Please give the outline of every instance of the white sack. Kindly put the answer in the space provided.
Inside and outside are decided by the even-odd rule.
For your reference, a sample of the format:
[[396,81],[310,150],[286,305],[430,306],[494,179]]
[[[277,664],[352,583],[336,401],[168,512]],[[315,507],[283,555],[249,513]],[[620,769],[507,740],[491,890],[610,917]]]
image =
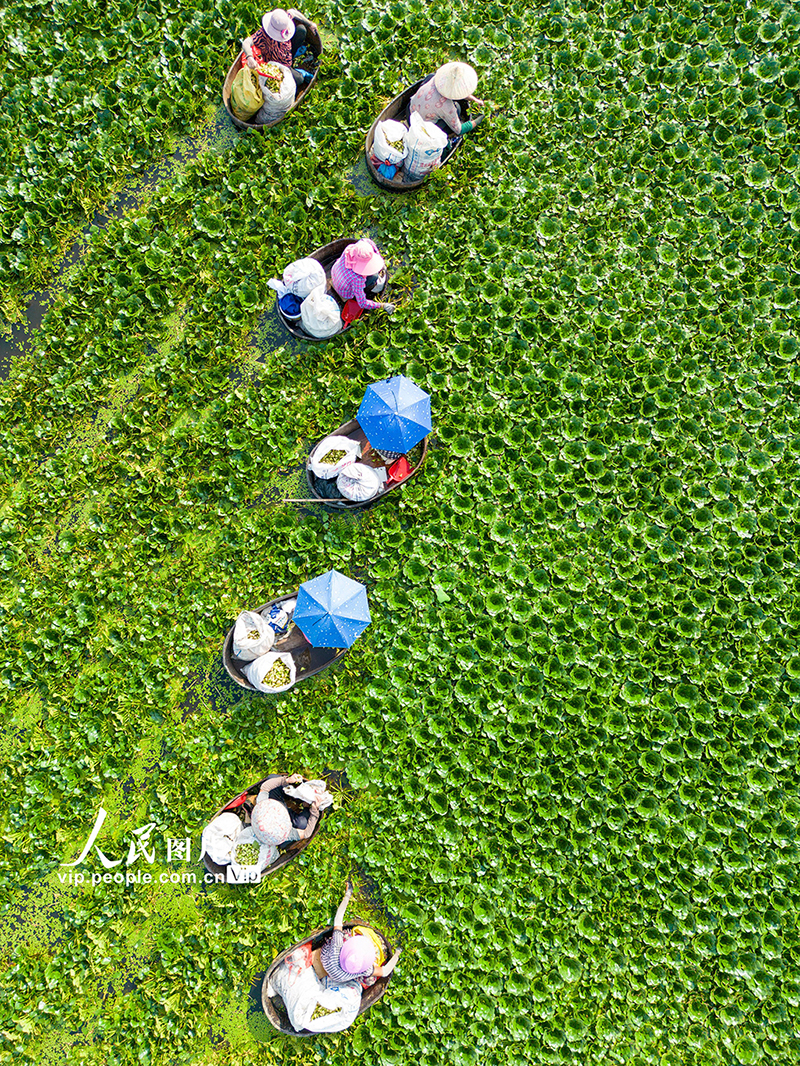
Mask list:
[[296,83],[290,69],[281,64],[275,64],[282,72],[282,80],[276,92],[272,91],[265,76],[259,75],[259,83],[264,99],[264,104],[251,120],[252,123],[259,124],[274,122],[284,117],[295,102]]
[[301,323],[306,332],[317,338],[326,338],[334,335],[340,331],[342,327],[341,313],[337,301],[325,292],[324,284],[312,290],[310,294],[303,300],[301,307]]
[[307,781],[295,786],[284,786],[283,790],[284,794],[309,805],[316,801],[319,806],[320,810],[324,810],[333,804],[333,797],[327,789],[327,783],[323,780],[316,779]]
[[[408,127],[405,123],[394,120],[386,120],[377,124],[374,136],[372,150],[373,156],[381,163],[386,163],[392,165],[398,165],[406,157],[408,150],[404,142]],[[402,142],[402,150],[397,150],[391,146],[390,141],[397,142]]]
[[206,853],[213,862],[220,864],[226,864],[230,862],[233,848],[244,828],[238,815],[232,812],[224,812],[216,818],[203,830],[201,838],[201,858]]
[[[267,693],[272,693],[285,691],[292,687],[296,679],[296,668],[292,655],[269,652],[248,664],[243,672],[252,685],[259,691]],[[277,660],[283,661],[290,671],[290,681],[283,686],[272,688],[264,684],[262,679],[266,675]]]
[[[268,986],[268,994],[278,994],[283,1001],[291,1024],[296,1031],[307,1029],[316,1032],[339,1032],[349,1027],[356,1018],[361,1004],[362,989],[359,982],[335,983],[330,978],[320,979],[311,965],[305,965],[308,954],[308,945],[303,945],[284,960],[274,971]],[[318,1004],[334,1012],[312,1021],[312,1016]]]
[[[356,441],[339,435],[332,435],[323,439],[312,452],[309,458],[309,462],[312,472],[321,479],[328,480],[335,478],[341,471],[361,457],[361,445]],[[321,462],[322,458],[332,450],[344,450],[346,454],[335,464]]]
[[342,496],[354,502],[364,502],[371,499],[377,495],[386,479],[385,471],[382,479],[378,470],[374,468],[361,463],[353,463],[344,469],[337,477],[337,487]]
[[412,112],[409,129],[405,138],[405,142],[408,154],[406,160],[404,174],[410,180],[417,180],[423,177],[438,166],[442,153],[448,142],[448,137],[438,126],[422,119],[418,112]]
[[268,283],[269,287],[273,288],[278,294],[279,299],[290,293],[295,295],[302,300],[314,289],[321,285],[326,286],[326,277],[324,269],[317,260],[307,257],[290,263],[284,270],[282,280],[272,278]]
[[[259,843],[251,826],[242,829],[232,849],[229,869],[227,879],[229,883],[259,883],[262,870],[276,860],[279,855],[278,849],[272,845]],[[242,865],[237,861],[239,848],[245,844],[256,844],[259,850],[257,863],[248,865]]]
[[233,642],[233,653],[238,659],[249,662],[268,652],[271,648],[275,640],[275,631],[260,614],[243,610],[237,618],[234,629]]
[[280,603],[271,605],[263,610],[261,616],[267,627],[271,629],[273,633],[276,637],[284,633],[291,621],[297,603],[296,598]]

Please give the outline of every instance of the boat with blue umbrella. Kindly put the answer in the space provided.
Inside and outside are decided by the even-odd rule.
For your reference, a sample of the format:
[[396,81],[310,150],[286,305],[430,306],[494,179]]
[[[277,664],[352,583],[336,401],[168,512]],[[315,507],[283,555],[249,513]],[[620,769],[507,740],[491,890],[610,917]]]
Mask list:
[[304,583],[296,591],[284,593],[253,611],[243,611],[226,636],[223,648],[223,664],[230,678],[243,688],[259,693],[274,694],[285,691],[328,668],[341,659],[371,621],[365,586],[334,570]]
[[418,473],[425,461],[432,424],[430,395],[405,376],[397,375],[368,385],[355,418],[345,423],[313,446],[306,463],[306,477],[312,499],[336,510],[356,510],[382,501],[391,492],[404,486]]

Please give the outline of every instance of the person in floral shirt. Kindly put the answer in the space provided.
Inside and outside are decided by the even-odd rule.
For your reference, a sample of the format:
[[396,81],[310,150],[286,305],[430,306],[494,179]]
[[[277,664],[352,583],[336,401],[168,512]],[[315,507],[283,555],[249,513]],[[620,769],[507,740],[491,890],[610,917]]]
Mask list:
[[303,779],[300,774],[288,775],[273,775],[262,783],[251,817],[251,824],[257,841],[262,844],[268,844],[276,847],[283,844],[305,839],[312,835],[319,819],[320,813],[319,805],[315,802],[311,804],[308,816],[304,814],[292,816],[283,801],[281,790],[284,785],[302,783]]
[[291,70],[296,86],[300,88],[312,80],[313,76],[312,72],[292,69],[297,53],[306,42],[307,32],[305,25],[295,23],[288,12],[282,9],[276,9],[263,15],[261,27],[254,34],[243,41],[244,62],[251,69],[256,69],[258,61],[279,63]]
[[477,87],[477,72],[466,63],[448,63],[441,67],[423,83],[411,99],[409,106],[409,115],[417,111],[425,121],[435,122],[452,135],[461,136],[474,130],[484,118],[481,114],[470,121],[462,122],[459,102],[471,101],[482,107],[485,102],[472,95]]

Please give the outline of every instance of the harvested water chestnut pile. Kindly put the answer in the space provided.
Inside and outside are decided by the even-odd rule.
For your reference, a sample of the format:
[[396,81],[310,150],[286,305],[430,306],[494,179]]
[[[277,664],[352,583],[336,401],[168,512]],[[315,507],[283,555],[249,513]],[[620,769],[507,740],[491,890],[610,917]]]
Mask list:
[[[329,30],[319,78],[302,107],[264,137],[227,133],[106,230],[97,232],[0,391],[1,680],[4,687],[0,1063],[285,1064],[739,1066],[800,1061],[800,775],[798,298],[800,294],[800,14],[793,3],[478,3],[324,0],[304,12]],[[0,15],[7,48],[0,78],[0,288],[5,315],[15,316],[107,193],[199,123],[260,9],[234,2],[11,3]],[[292,1042],[266,1024],[249,992],[276,954],[331,920],[349,872],[363,891],[351,908],[405,948],[385,997],[345,1033]],[[220,662],[222,640],[236,615],[334,567],[368,583],[373,623],[341,664],[275,698],[228,687]],[[367,383],[401,371],[434,395],[431,451],[420,475],[367,514],[328,516],[293,499],[310,446],[356,411]],[[197,838],[215,810],[273,770],[312,776],[343,769],[349,790],[300,858],[256,889],[203,885]],[[394,197],[350,176],[373,118],[399,90],[455,56],[474,64],[493,114],[416,193]],[[289,262],[345,234],[370,234],[388,258],[399,308],[300,354],[257,326],[275,300],[266,283]],[[152,873],[152,883],[117,884],[119,871]],[[101,807],[107,816],[90,851],[79,860]],[[167,843],[192,838],[189,861]],[[198,884],[169,881],[198,870]]]

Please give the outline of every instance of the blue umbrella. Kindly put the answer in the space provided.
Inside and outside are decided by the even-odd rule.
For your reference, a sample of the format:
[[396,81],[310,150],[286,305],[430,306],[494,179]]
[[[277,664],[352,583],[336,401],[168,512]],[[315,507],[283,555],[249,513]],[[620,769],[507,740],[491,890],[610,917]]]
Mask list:
[[371,620],[366,593],[364,586],[333,569],[326,573],[300,585],[293,619],[313,647],[335,648],[350,647]]
[[405,454],[429,433],[432,426],[430,396],[407,377],[401,375],[369,385],[366,390],[357,414],[357,420],[369,441],[379,451]]

